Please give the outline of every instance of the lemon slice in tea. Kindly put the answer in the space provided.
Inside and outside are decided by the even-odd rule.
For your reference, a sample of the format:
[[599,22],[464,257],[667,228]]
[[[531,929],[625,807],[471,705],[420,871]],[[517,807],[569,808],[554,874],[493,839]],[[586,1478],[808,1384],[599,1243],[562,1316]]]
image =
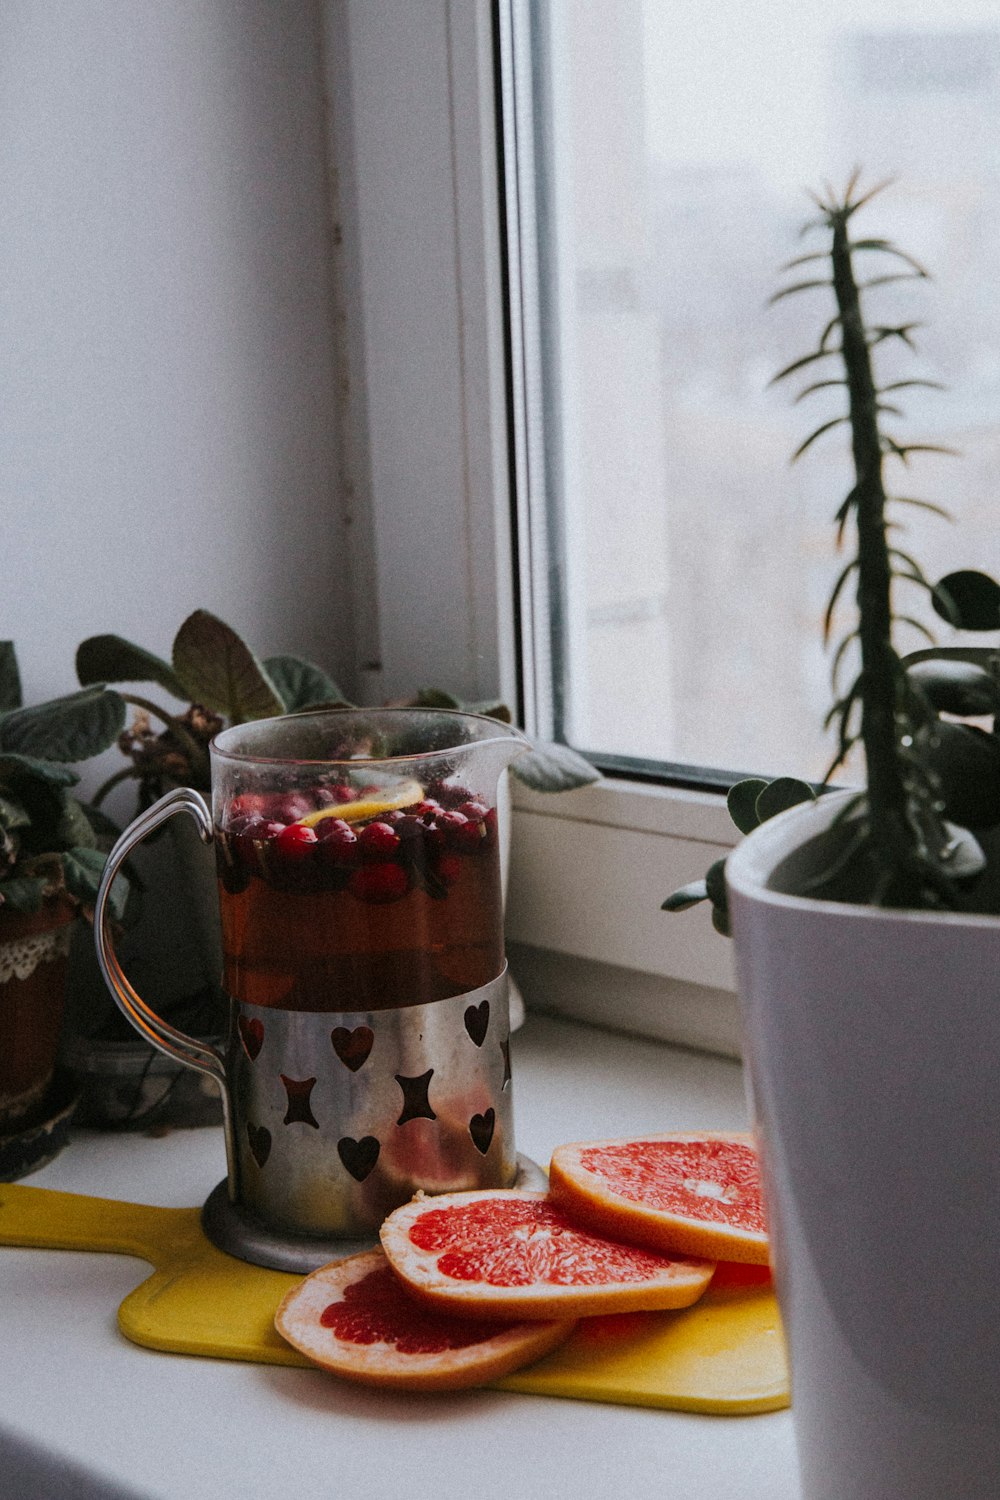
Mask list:
[[387,812],[413,806],[424,800],[424,790],[416,780],[407,780],[391,790],[387,789],[377,797],[366,797],[350,802],[335,804],[308,814],[297,820],[302,826],[313,827],[328,818],[337,818],[348,822],[363,821],[376,817]]

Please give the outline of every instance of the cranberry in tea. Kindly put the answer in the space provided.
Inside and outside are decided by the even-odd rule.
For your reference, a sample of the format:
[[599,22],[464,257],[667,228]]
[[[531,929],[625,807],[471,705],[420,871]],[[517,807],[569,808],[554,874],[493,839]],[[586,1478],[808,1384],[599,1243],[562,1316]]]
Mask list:
[[496,812],[488,788],[498,778],[495,765],[485,767],[482,788],[470,787],[467,772],[451,779],[437,767],[382,768],[367,758],[362,766],[274,766],[271,785],[259,766],[241,776],[238,765],[215,805],[216,842],[227,993],[244,1004],[316,1011],[374,1010],[425,1003],[475,990],[495,979],[503,968],[502,910]]

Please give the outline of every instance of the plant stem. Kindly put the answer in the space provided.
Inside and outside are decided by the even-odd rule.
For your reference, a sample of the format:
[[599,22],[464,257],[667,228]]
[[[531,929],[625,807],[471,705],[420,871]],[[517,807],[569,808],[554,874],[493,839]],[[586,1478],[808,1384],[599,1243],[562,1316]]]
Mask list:
[[133,706],[151,714],[165,724],[177,740],[179,745],[187,756],[193,771],[204,774],[207,770],[208,760],[207,751],[189,731],[183,723],[160,708],[153,702],[137,695],[123,694],[124,699]]
[[919,875],[919,838],[908,816],[909,798],[898,751],[896,720],[900,666],[892,644],[891,563],[887,546],[885,512],[887,500],[882,476],[883,448],[878,422],[878,400],[848,235],[849,209],[845,206],[831,213],[833,283],[843,336],[841,350],[848,388],[853,460],[855,472],[854,506],[858,535],[858,599],[861,661],[861,736],[865,751],[868,783],[868,814],[872,849],[880,865],[892,872],[885,904],[918,904],[923,884]]

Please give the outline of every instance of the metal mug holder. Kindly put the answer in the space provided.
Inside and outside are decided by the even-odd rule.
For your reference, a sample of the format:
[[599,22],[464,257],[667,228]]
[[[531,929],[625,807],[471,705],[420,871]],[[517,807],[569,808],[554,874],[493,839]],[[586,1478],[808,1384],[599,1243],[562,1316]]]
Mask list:
[[109,930],[108,895],[122,864],[136,845],[172,816],[183,811],[193,817],[205,845],[215,839],[211,813],[201,794],[183,787],[166,794],[124,831],[109,855],[95,906],[95,939],[99,968],[117,1004],[138,1032],[158,1050],[214,1080],[222,1095],[227,1175],[208,1197],[201,1218],[207,1237],[221,1249],[245,1260],[283,1270],[305,1271],[375,1243],[383,1217],[419,1189],[434,1192],[517,1185],[545,1189],[545,1179],[538,1166],[514,1153],[506,969],[481,989],[434,1002],[372,1012],[307,1012],[248,1005],[231,998],[226,1048],[189,1036],[161,1018],[138,994],[120,967]]

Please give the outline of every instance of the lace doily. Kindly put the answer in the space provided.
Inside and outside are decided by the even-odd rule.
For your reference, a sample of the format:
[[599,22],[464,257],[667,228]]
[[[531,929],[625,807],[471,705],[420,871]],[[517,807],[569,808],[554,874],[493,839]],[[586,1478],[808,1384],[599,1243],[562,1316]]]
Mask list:
[[41,932],[22,939],[0,944],[0,985],[15,977],[21,980],[27,979],[41,963],[69,955],[71,926],[67,924],[57,929]]

